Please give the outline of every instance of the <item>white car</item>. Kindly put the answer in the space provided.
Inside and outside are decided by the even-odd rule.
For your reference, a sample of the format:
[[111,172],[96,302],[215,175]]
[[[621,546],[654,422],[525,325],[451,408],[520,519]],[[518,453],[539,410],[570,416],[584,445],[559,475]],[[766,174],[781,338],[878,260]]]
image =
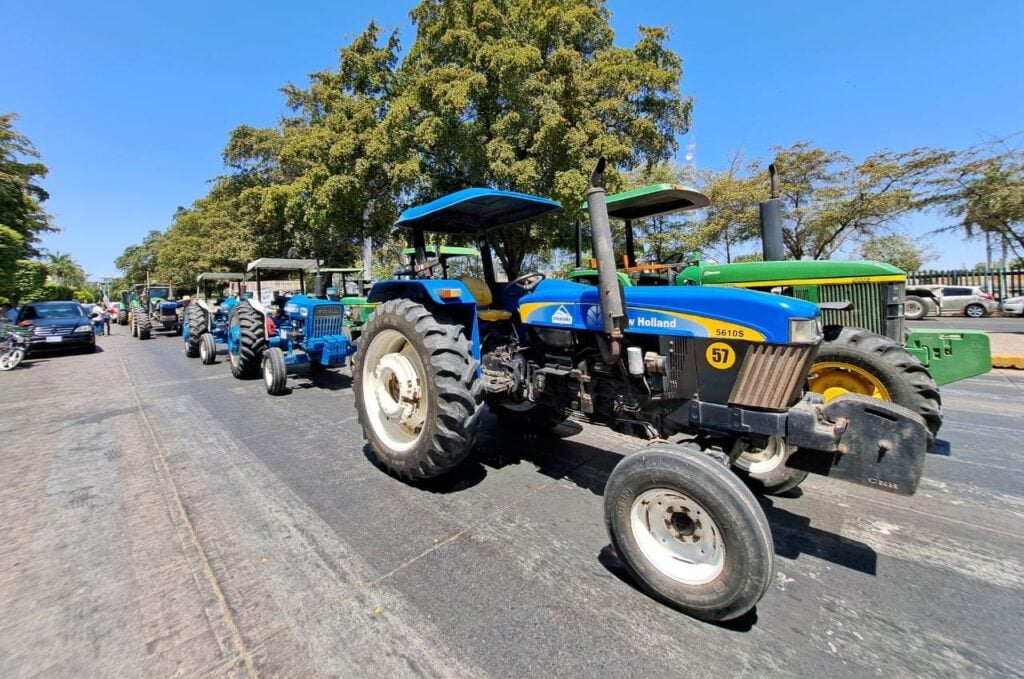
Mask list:
[[1024,296],[1009,297],[1003,301],[1000,309],[1003,314],[1008,315],[1024,315]]

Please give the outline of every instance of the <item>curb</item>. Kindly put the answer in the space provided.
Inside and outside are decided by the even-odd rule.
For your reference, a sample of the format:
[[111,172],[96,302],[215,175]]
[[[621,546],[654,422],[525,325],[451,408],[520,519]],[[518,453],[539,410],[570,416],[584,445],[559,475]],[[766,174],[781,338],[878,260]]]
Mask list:
[[1006,355],[992,355],[992,368],[1007,368],[1024,370],[1024,356]]

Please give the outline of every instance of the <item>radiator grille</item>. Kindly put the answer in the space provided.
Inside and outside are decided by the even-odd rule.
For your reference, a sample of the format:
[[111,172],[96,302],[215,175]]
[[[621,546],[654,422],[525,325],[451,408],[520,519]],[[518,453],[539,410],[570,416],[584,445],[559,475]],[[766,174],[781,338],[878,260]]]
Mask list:
[[826,309],[822,310],[823,325],[836,325],[865,328],[877,334],[885,335],[902,342],[902,310],[901,306],[905,285],[901,283],[856,283],[854,284],[824,284],[819,287],[819,302],[840,302],[849,301],[853,303],[853,309],[846,311]]
[[313,311],[312,328],[308,336],[315,337],[322,337],[330,335],[342,335],[342,331],[343,319],[341,311],[341,305],[317,305]]
[[775,410],[787,409],[798,399],[814,350],[814,346],[803,346],[759,344],[749,346],[736,382],[729,397],[729,403],[733,405]]
[[33,331],[33,334],[37,336],[54,336],[58,335],[60,336],[69,335],[74,331],[74,327],[41,326],[40,326],[36,326]]

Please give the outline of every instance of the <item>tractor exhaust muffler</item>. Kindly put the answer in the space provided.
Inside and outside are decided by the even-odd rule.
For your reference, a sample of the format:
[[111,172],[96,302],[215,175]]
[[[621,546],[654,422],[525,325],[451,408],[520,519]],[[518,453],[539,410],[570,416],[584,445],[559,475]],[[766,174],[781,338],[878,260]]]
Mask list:
[[604,330],[609,336],[610,340],[607,352],[602,345],[603,360],[610,365],[618,363],[622,352],[623,336],[627,323],[623,291],[617,277],[613,243],[606,202],[606,191],[601,185],[606,164],[605,158],[601,158],[590,177],[590,185],[587,190],[586,197],[591,225],[593,253],[597,261],[599,298]]
[[781,202],[775,165],[770,163],[769,172],[771,187],[771,195],[770,200],[759,203],[760,222],[762,234],[763,261],[780,261],[785,259],[785,248],[783,238]]

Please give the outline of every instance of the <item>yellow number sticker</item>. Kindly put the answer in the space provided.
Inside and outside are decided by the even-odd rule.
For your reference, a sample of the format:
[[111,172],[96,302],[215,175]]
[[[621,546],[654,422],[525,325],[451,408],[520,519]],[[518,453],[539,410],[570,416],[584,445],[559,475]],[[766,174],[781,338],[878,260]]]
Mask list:
[[713,368],[721,370],[726,370],[730,368],[734,365],[736,357],[735,351],[727,344],[722,342],[715,342],[708,346],[706,353],[706,358],[708,362]]

